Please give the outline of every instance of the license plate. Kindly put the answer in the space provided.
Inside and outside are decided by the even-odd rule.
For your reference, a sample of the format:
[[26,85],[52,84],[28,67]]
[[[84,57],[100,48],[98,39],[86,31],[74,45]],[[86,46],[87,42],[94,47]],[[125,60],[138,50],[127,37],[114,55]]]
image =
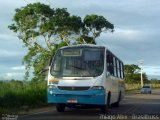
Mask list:
[[67,100],[67,103],[78,103],[78,101],[74,99],[71,99]]

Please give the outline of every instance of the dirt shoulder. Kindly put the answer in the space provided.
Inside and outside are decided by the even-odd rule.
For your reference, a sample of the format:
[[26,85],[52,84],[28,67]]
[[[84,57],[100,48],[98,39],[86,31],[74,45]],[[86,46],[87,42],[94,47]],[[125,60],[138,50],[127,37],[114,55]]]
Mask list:
[[35,108],[29,108],[18,110],[17,114],[22,115],[30,114],[43,112],[52,110],[56,107],[53,105],[49,105],[51,106],[47,106]]

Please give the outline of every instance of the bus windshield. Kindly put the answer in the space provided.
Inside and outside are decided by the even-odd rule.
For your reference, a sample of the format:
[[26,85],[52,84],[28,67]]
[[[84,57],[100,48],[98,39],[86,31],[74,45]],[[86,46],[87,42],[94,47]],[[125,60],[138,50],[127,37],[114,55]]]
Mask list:
[[66,48],[58,50],[58,51],[54,57],[54,58],[51,65],[51,71],[50,71],[52,76],[59,77],[95,77],[101,75],[103,71],[104,67],[104,48]]

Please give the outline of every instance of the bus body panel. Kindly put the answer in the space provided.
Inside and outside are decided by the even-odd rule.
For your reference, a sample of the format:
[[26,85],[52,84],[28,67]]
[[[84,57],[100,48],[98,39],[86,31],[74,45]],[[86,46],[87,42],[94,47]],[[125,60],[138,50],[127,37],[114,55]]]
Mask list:
[[103,90],[93,90],[91,89],[83,91],[63,91],[58,89],[54,89],[48,88],[48,103],[62,103],[69,104],[68,100],[76,100],[76,104],[83,104],[104,105],[105,103],[105,91]]
[[122,84],[121,82],[122,86],[119,84],[120,80],[121,81],[123,80],[112,76],[108,76],[106,79],[106,88],[105,86],[106,90],[106,92],[107,94],[109,90],[111,93],[111,101],[110,99],[111,103],[113,103],[117,102],[120,92],[121,92],[121,99],[125,98],[124,97],[124,88],[125,87],[121,87],[124,86],[123,83],[124,85],[123,81]]

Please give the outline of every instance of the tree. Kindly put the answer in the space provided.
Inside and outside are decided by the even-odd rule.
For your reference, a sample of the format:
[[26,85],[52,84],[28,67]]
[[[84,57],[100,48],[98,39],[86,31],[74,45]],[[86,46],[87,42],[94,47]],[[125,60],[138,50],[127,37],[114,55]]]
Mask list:
[[140,71],[140,67],[137,65],[132,64],[130,65],[126,64],[125,66],[124,64],[124,69],[126,76],[127,74],[131,74],[138,73]]
[[24,46],[28,49],[28,53],[24,56],[23,63],[26,67],[26,72],[25,79],[27,79],[29,75],[29,71],[32,67],[33,69],[33,74],[35,78],[33,79],[44,79],[44,75],[40,74],[43,68],[47,65],[50,58],[54,55],[56,50],[62,46],[64,46],[81,43],[96,43],[95,40],[103,31],[104,30],[109,30],[113,31],[114,27],[111,23],[106,20],[103,16],[93,15],[88,15],[83,19],[85,20],[81,20],[81,17],[73,15],[70,15],[66,8],[61,8],[51,9],[50,6],[44,4],[38,3],[33,3],[19,9],[16,9],[16,12],[13,18],[13,22],[9,27],[9,29],[18,34],[18,38],[24,43]]
[[160,84],[160,80],[159,80],[156,78],[152,78],[150,81],[151,84]]
[[138,73],[140,69],[138,66],[139,65],[133,65],[135,64],[127,65],[129,64],[125,65],[124,66],[125,80],[125,82],[129,83],[134,81],[135,78],[132,77],[137,77],[133,75],[137,73]]
[[[126,64],[128,65],[124,65],[125,80],[126,83],[140,83],[141,78],[140,75],[141,77],[140,72],[140,67],[138,65],[130,64],[132,65]],[[146,73],[144,73],[142,74],[144,83],[148,83],[148,79]]]
[[111,32],[115,31],[112,29],[114,29],[114,25],[112,24],[108,21],[102,16],[98,16],[98,15],[93,14],[91,15],[86,15],[83,21],[84,21],[85,28],[84,31],[84,37],[88,36],[87,37],[91,39],[86,39],[91,41],[86,41],[91,43],[93,44],[97,44],[96,43],[95,39],[100,36],[100,34],[104,31],[111,30]]

